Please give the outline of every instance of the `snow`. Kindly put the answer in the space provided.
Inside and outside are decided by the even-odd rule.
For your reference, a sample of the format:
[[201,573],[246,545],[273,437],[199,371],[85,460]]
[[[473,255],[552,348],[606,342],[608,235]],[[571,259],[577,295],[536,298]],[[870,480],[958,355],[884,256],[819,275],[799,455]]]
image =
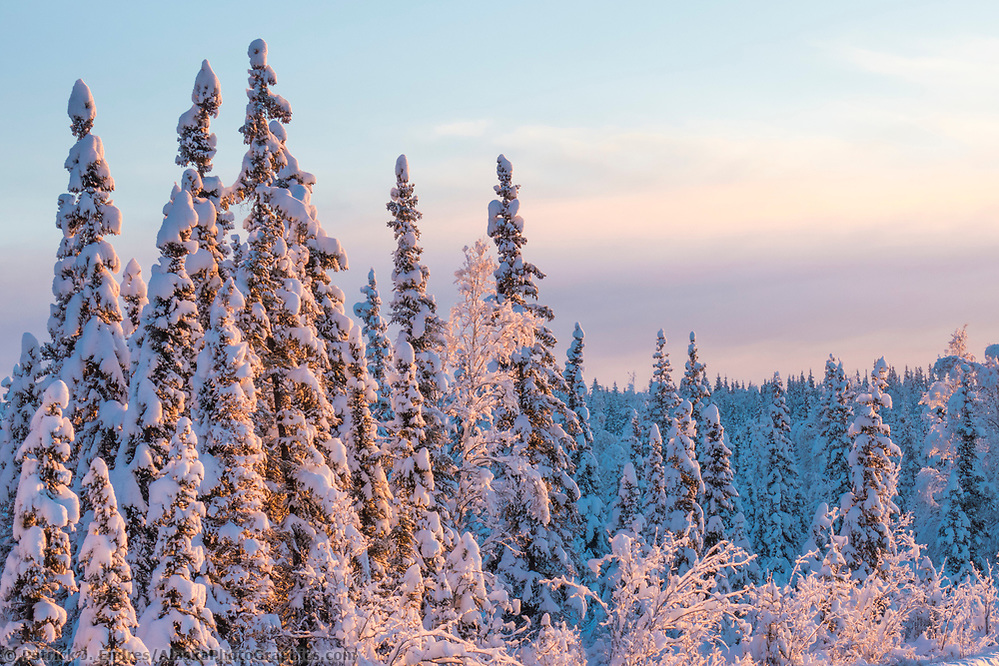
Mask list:
[[262,39],[256,39],[249,45],[248,52],[251,67],[255,69],[261,69],[267,66],[267,43]]
[[75,83],[68,104],[68,113],[71,118],[76,121],[93,121],[96,116],[96,109],[94,99],[89,88],[82,79],[78,79]]
[[402,154],[396,159],[395,170],[396,177],[399,182],[406,182],[410,181],[408,160],[406,155]]

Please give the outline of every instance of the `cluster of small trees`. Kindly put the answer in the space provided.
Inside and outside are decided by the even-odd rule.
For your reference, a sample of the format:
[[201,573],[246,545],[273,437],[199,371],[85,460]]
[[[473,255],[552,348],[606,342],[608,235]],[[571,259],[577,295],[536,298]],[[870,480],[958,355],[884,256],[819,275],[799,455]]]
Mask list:
[[[43,663],[55,649],[94,664],[281,663],[340,650],[365,663],[582,663],[588,656],[617,663],[799,663],[800,652],[841,658],[875,613],[883,640],[861,656],[901,649],[903,637],[937,639],[958,598],[979,595],[987,618],[995,592],[978,571],[988,560],[986,493],[973,379],[996,366],[967,366],[942,379],[954,394],[932,431],[953,445],[941,533],[959,587],[948,588],[911,539],[896,503],[900,454],[882,414],[892,406],[890,368],[882,361],[855,398],[839,364],[829,363],[812,436],[826,466],[822,491],[837,509],[820,511],[807,544],[802,512],[814,498],[801,488],[801,448],[780,376],[761,391],[710,383],[692,333],[682,381],[674,385],[664,332],[658,333],[650,390],[627,398],[584,382],[584,331],[577,325],[563,365],[549,325],[555,314],[539,300],[540,269],[523,259],[524,224],[510,162],[500,155],[487,228],[497,259],[483,240],[467,248],[455,281],[460,298],[447,319],[437,312],[420,246],[419,205],[405,156],[399,156],[387,209],[396,244],[387,312],[373,271],[351,316],[331,274],[348,268],[345,250],[325,230],[310,199],[317,179],[301,168],[287,145],[291,106],[276,93],[264,41],[251,43],[242,168],[231,186],[212,174],[216,140],[210,128],[222,102],[220,85],[206,60],[196,78],[190,109],[180,117],[178,165],[186,168],[170,195],[156,241],[161,254],[146,283],[134,259],[122,271],[110,241],[122,224],[88,86],[78,80],[68,106],[75,143],[66,162],[70,186],[58,203],[59,246],[47,343],[25,334],[21,358],[6,387],[0,428],[0,642],[23,663]],[[982,645],[996,634],[973,613],[962,620],[961,647]],[[941,466],[915,474],[941,497]],[[232,233],[237,210],[245,211],[242,237]]]

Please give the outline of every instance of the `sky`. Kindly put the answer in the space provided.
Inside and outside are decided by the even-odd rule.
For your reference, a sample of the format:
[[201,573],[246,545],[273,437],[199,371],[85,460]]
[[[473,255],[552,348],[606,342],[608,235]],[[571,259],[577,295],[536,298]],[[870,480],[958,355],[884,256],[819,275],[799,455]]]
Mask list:
[[387,302],[393,243],[386,210],[397,155],[406,153],[424,217],[420,226],[432,290],[444,315],[454,301],[453,272],[461,262],[462,247],[485,235],[497,154],[512,160],[525,224],[525,258],[546,273],[539,299],[555,311],[554,331],[565,349],[577,320],[586,332],[586,375],[606,383],[648,382],[657,331],[664,328],[675,369],[682,367],[691,330],[710,373],[758,383],[774,373],[820,372],[830,352],[861,372],[882,355],[896,367],[928,365],[942,353],[954,329],[966,324],[976,356],[999,335],[999,2],[842,1],[834,3],[716,1],[694,2],[299,2],[291,10],[256,2],[70,3],[56,0],[40,10],[26,2],[0,5],[0,57],[5,62],[0,124],[4,131],[0,179],[0,377],[11,372],[25,330],[45,341],[52,268],[60,236],[55,226],[56,201],[68,185],[63,163],[73,142],[65,109],[75,79],[87,81],[97,105],[94,133],[102,137],[124,219],[122,235],[111,239],[123,263],[138,258],[148,278],[163,207],[183,170],[175,165],[177,117],[189,107],[192,84],[204,58],[209,60],[223,86],[215,173],[229,183],[240,169],[248,43],[263,37],[278,80],[274,90],[292,103],[288,147],[318,181],[313,198],[324,226],[347,250],[351,269],[335,278],[353,304],[372,266]]

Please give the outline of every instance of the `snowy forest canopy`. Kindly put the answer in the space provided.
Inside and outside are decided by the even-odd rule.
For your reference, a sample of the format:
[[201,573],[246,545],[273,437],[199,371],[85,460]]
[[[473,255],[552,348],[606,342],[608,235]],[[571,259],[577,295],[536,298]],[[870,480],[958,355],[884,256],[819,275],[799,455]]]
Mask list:
[[386,216],[396,242],[386,308],[373,270],[353,307],[332,276],[348,268],[347,254],[321,223],[311,199],[316,178],[302,169],[287,145],[291,105],[276,93],[263,40],[251,43],[242,169],[230,185],[212,175],[216,141],[210,125],[222,102],[219,82],[206,60],[178,126],[180,178],[165,206],[148,283],[134,259],[122,268],[110,241],[124,222],[111,197],[115,184],[94,126],[97,111],[88,86],[77,80],[70,97],[69,186],[56,205],[59,230],[47,341],[25,333],[20,361],[6,381],[0,411],[0,649],[5,662],[115,664],[460,663],[550,665],[569,664],[874,663],[976,652],[996,643],[997,468],[989,453],[999,438],[999,346],[977,362],[958,329],[943,356],[927,368],[896,370],[880,359],[861,377],[830,356],[823,377],[775,377],[759,387],[710,376],[691,332],[675,374],[663,330],[649,340],[650,385],[643,391],[585,381],[583,327],[561,345],[548,327],[555,316],[538,291],[544,272],[523,258],[524,224],[511,163],[501,154],[484,239],[468,247],[454,279],[459,299],[448,315],[438,312],[422,257],[419,204],[405,155],[397,160]]

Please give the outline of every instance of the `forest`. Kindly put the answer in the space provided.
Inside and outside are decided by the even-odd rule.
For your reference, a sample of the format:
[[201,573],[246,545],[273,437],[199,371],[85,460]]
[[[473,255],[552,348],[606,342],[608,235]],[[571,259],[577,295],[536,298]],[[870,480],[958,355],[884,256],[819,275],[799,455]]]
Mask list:
[[135,259],[122,266],[111,241],[123,225],[89,87],[79,79],[69,97],[68,188],[57,198],[57,247],[47,339],[24,333],[20,360],[3,384],[0,428],[0,661],[28,666],[81,665],[501,664],[532,666],[680,664],[904,664],[976,654],[996,645],[997,467],[990,454],[999,437],[999,344],[977,361],[960,327],[926,367],[894,368],[880,358],[861,375],[830,355],[822,375],[774,376],[759,386],[709,374],[693,333],[681,332],[675,371],[665,331],[649,331],[649,386],[604,386],[585,377],[583,321],[568,341],[556,341],[541,286],[545,273],[525,258],[524,219],[510,161],[500,154],[483,238],[464,249],[464,262],[448,285],[459,295],[450,313],[438,312],[421,246],[419,202],[405,155],[397,160],[385,216],[395,239],[392,276],[380,286],[373,270],[360,294],[346,295],[334,278],[349,267],[346,250],[324,228],[311,198],[317,181],[289,152],[290,103],[278,94],[264,41],[250,44],[242,169],[230,185],[212,173],[222,86],[206,60],[195,78],[190,108],[178,118],[178,176],[155,240],[160,256],[145,276]]

